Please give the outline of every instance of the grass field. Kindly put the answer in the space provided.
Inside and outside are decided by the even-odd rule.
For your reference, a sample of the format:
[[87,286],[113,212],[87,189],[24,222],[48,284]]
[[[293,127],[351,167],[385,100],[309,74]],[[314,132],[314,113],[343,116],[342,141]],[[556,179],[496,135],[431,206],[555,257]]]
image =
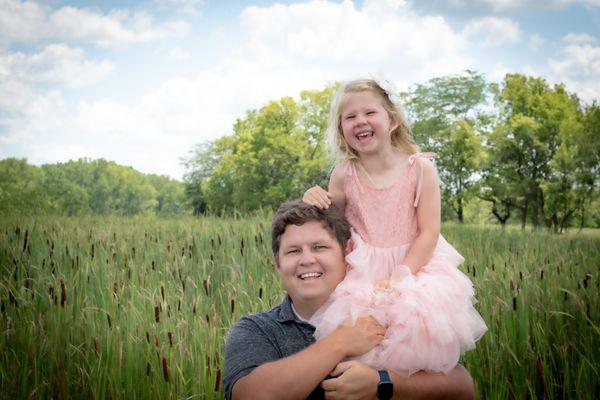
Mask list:
[[[172,220],[151,218],[56,218],[32,219],[3,217],[0,221],[0,389],[2,399],[56,398],[125,399],[171,398],[221,398],[222,351],[229,326],[242,315],[266,309],[280,301],[283,289],[272,267],[269,240],[269,215],[241,219],[189,218]],[[490,328],[475,350],[466,354],[462,361],[475,379],[479,399],[594,399],[600,397],[600,345],[599,310],[600,231],[553,235],[543,231],[501,230],[495,227],[444,225],[443,234],[468,260],[460,268],[473,279],[479,298],[478,308]]]

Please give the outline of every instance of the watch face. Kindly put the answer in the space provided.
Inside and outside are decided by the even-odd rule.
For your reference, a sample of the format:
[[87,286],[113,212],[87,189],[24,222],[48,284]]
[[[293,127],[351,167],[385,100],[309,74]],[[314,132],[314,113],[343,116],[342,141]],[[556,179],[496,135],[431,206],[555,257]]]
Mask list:
[[382,400],[384,400],[391,399],[393,394],[393,383],[390,381],[383,381],[378,384],[377,393],[377,399]]

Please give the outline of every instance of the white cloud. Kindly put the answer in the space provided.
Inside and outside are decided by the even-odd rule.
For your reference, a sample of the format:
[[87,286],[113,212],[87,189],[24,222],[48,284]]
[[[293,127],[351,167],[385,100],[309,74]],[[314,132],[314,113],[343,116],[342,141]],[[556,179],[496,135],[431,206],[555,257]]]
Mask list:
[[169,58],[176,61],[181,61],[186,60],[190,58],[190,53],[178,47],[176,47],[169,52]]
[[518,24],[512,20],[507,18],[489,17],[479,18],[468,22],[463,31],[464,35],[469,38],[477,40],[479,46],[483,47],[496,46],[518,42],[521,35],[521,30]]
[[570,44],[562,49],[561,54],[562,57],[558,59],[550,59],[548,63],[551,71],[551,77],[554,81],[565,83],[568,89],[577,93],[579,97],[587,101],[600,100],[600,47],[589,44]]
[[596,38],[595,38],[588,34],[582,33],[578,34],[574,33],[570,33],[566,35],[565,35],[562,40],[568,43],[573,44],[592,44],[596,42]]
[[112,47],[132,43],[146,42],[170,36],[181,36],[187,34],[189,30],[189,26],[186,22],[178,20],[167,21],[159,25],[155,24],[151,16],[145,12],[130,13],[125,10],[116,10],[106,14],[102,14],[96,11],[67,6],[56,10],[32,1],[22,2],[15,0],[0,0],[0,46],[6,47],[13,43],[35,43],[41,41],[56,40],[66,42],[83,42],[105,47]]
[[[403,1],[370,1],[358,8],[352,1],[341,2],[313,1],[288,5],[276,4],[266,8],[249,7],[242,12],[240,37],[231,39],[233,43],[223,58],[216,60],[194,75],[171,78],[150,88],[137,100],[122,101],[92,99],[81,101],[74,107],[67,106],[58,91],[55,98],[44,92],[26,94],[28,98],[39,97],[41,105],[34,116],[24,121],[7,121],[6,141],[15,130],[28,133],[22,141],[35,162],[65,161],[58,158],[79,152],[76,156],[105,157],[147,172],[165,173],[180,178],[183,171],[178,160],[196,143],[229,133],[236,118],[243,118],[245,110],[261,107],[266,101],[297,94],[304,89],[320,89],[330,82],[366,76],[385,76],[402,89],[411,83],[442,75],[457,73],[471,65],[466,53],[466,43],[462,34],[454,31],[442,17],[420,17]],[[127,14],[113,13],[104,17],[118,22],[99,35],[100,28],[90,28],[85,36],[87,41],[98,43],[108,38],[121,36],[126,20],[129,31],[139,32],[151,24],[142,18],[136,25]],[[56,83],[67,84],[60,73],[37,74]],[[170,56],[186,56],[175,47]],[[75,49],[61,49],[75,59]],[[52,131],[64,133],[53,141]],[[80,64],[86,61],[82,53],[78,53]],[[63,10],[62,17],[73,11]],[[88,61],[99,67],[103,63]],[[43,147],[48,150],[44,159]]]
[[44,104],[43,109],[47,108],[48,104],[62,97],[55,87],[59,85],[72,88],[80,87],[98,82],[114,69],[114,65],[107,61],[95,61],[86,59],[83,49],[69,47],[63,44],[47,45],[39,53],[27,54],[20,52],[5,54],[0,54],[0,108],[5,114],[27,118],[39,114],[39,104]]
[[539,51],[541,46],[543,45],[545,41],[538,33],[530,35],[529,40],[529,48],[534,51]]
[[85,58],[85,51],[80,48],[72,48],[64,44],[53,44],[45,47],[37,54],[27,54],[20,52],[0,55],[0,82],[4,83],[8,80],[18,81],[25,84],[51,83],[65,85],[71,87],[79,87],[94,83],[98,81],[114,69],[114,64],[108,61],[93,61]]

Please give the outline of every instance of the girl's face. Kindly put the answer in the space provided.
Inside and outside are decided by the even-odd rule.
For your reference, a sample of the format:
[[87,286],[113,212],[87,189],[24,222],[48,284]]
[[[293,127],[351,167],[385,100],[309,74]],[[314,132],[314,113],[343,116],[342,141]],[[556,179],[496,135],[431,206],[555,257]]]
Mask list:
[[390,132],[395,127],[395,123],[390,117],[383,105],[381,99],[369,92],[358,92],[347,95],[341,109],[341,126],[343,135],[347,144],[359,154],[375,154],[382,151],[388,150],[387,146],[391,147]]

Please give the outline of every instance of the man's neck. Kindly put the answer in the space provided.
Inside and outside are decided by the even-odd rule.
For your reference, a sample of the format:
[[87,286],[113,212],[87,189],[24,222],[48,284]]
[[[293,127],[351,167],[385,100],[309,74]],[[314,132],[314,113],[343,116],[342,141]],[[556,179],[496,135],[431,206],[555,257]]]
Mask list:
[[292,299],[291,303],[292,309],[298,318],[304,321],[308,321],[313,315],[319,307],[311,304],[295,304]]

